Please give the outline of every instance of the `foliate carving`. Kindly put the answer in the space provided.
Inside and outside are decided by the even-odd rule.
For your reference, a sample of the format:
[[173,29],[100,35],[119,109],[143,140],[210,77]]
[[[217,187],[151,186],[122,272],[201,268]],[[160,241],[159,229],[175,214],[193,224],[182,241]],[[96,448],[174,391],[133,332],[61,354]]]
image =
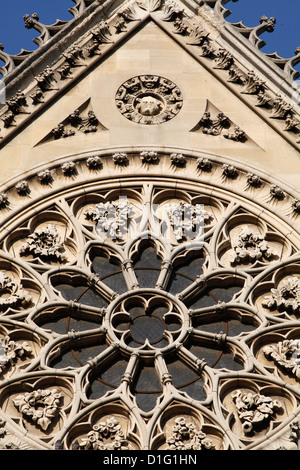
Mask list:
[[6,115],[1,118],[4,123],[4,127],[6,128],[10,127],[14,122],[15,124],[15,116],[13,112],[9,111]]
[[224,128],[228,128],[230,126],[230,122],[228,117],[223,114],[225,113],[219,112],[214,120],[211,117],[211,113],[209,112],[205,112],[199,123],[202,128],[202,133],[210,135],[217,136],[221,134]]
[[184,166],[186,162],[186,157],[182,154],[174,153],[170,155],[170,159],[173,165],[180,166]]
[[52,133],[55,139],[59,139],[62,137],[69,137],[75,135],[75,131],[72,129],[66,129],[64,125],[61,123],[59,124],[54,129],[53,127]]
[[144,151],[140,153],[140,157],[143,163],[153,163],[151,164],[157,163],[159,162],[159,158],[157,152],[149,151]]
[[60,75],[61,80],[65,80],[65,79],[73,77],[72,76],[72,66],[68,63],[64,63],[57,71]]
[[234,179],[237,178],[238,174],[238,169],[233,165],[228,164],[224,164],[222,167],[222,172],[223,176],[230,179]]
[[166,0],[162,12],[162,17],[163,21],[174,21],[178,19],[178,18],[181,19],[184,15],[184,9],[179,7],[175,1],[173,0]]
[[139,19],[138,12],[137,14],[136,6],[134,3],[123,8],[121,12],[118,15],[123,18],[126,22],[135,21]]
[[283,190],[279,187],[276,185],[274,184],[270,186],[270,193],[273,199],[281,200],[285,198],[285,194]]
[[252,229],[248,226],[244,226],[241,230],[237,238],[233,240],[232,244],[233,252],[231,259],[231,264],[240,264],[249,262],[253,262],[257,260],[270,260],[275,254],[266,241],[263,235],[259,233],[254,233]]
[[21,307],[27,307],[30,303],[32,299],[28,292],[24,290],[22,284],[18,284],[14,279],[10,277],[4,272],[0,270],[0,309],[2,310],[6,309],[10,307],[14,308]]
[[71,176],[77,174],[77,171],[75,162],[69,161],[71,162],[67,162],[61,165],[61,167],[63,174],[67,176]]
[[208,211],[204,210],[202,205],[200,204],[193,205],[180,201],[179,204],[166,204],[165,208],[168,218],[173,229],[174,235],[177,241],[190,238],[194,238],[203,234],[203,225],[211,220],[212,216]]
[[7,101],[7,105],[10,111],[15,115],[16,115],[22,112],[24,107],[28,106],[26,98],[24,94],[24,93],[19,90],[11,99]]
[[54,224],[50,224],[45,227],[37,230],[28,236],[27,242],[21,246],[20,251],[20,256],[29,256],[38,257],[44,260],[49,261],[53,260],[60,263],[67,261],[66,257],[63,253],[65,250],[64,246],[60,239],[57,229]]
[[66,60],[70,65],[72,67],[77,66],[80,61],[80,59],[84,59],[83,53],[82,49],[78,46],[77,45],[73,45],[64,53],[63,54]]
[[2,209],[8,206],[9,204],[9,200],[8,196],[5,192],[1,192],[3,193],[0,193],[0,209]]
[[75,117],[75,121],[77,124],[78,129],[84,133],[96,132],[97,130],[98,123],[99,123],[97,118],[95,114],[92,110],[89,110],[86,117],[79,117],[78,110],[75,112],[75,116],[72,115],[69,117],[71,124],[75,125],[74,124],[73,117]]
[[86,134],[89,133],[98,131],[99,122],[95,114],[92,110],[89,110],[86,116],[82,115],[79,109],[77,109],[72,113],[71,113],[65,121],[61,123],[52,130],[52,133],[55,139],[66,138],[75,135],[77,130]]
[[188,35],[189,33],[189,25],[183,20],[178,18],[178,19],[175,20],[173,24],[175,29],[174,32],[176,34]]
[[292,313],[299,313],[300,305],[300,279],[295,276],[287,278],[283,281],[280,287],[271,289],[271,295],[266,296],[262,304],[264,308],[265,307],[271,310],[276,309],[280,311],[285,310]]
[[38,173],[37,176],[38,179],[41,184],[50,184],[53,180],[53,176],[51,170],[47,169],[45,169]]
[[235,66],[231,66],[228,70],[228,77],[229,77],[227,81],[229,82],[236,83],[242,83],[243,73],[242,71],[238,69],[239,68]]
[[241,390],[237,390],[231,395],[237,410],[238,416],[242,423],[242,427],[244,432],[249,435],[265,426],[269,425],[272,419],[276,418],[277,413],[281,411],[283,407],[279,401],[263,395],[258,394],[260,393],[242,392]]
[[182,95],[178,87],[171,81],[163,77],[152,75],[142,75],[131,79],[122,84],[118,90],[116,96],[116,104],[121,113],[128,119],[137,123],[151,125],[159,124],[174,118],[178,113],[182,107],[183,101]]
[[44,95],[42,91],[38,89],[39,90],[34,91],[30,96],[34,105],[37,105],[44,102]]
[[290,104],[285,102],[280,96],[277,96],[273,103],[272,108],[272,113],[270,117],[273,118],[284,119],[289,116],[293,113],[293,108]]
[[88,433],[86,438],[82,438],[82,439],[79,443],[79,450],[96,450],[111,451],[122,450],[120,451],[128,450],[129,443],[126,439],[123,431],[121,426],[116,418],[112,417],[102,422],[100,422],[92,427],[92,430]]
[[260,176],[256,175],[253,173],[248,173],[247,176],[247,182],[249,186],[257,188],[261,186],[262,184],[262,180]]
[[224,138],[238,142],[244,142],[246,139],[246,135],[244,131],[242,130],[237,126],[235,126],[232,133],[227,132],[227,133],[224,134]]
[[172,428],[172,436],[168,438],[166,442],[168,447],[166,448],[169,450],[215,450],[215,446],[212,440],[208,438],[206,434],[197,428],[195,424],[191,422],[187,422],[184,417],[179,417],[175,419],[175,424]]
[[127,154],[123,152],[120,153],[117,153],[113,155],[113,160],[115,164],[120,165],[125,165],[129,162]]
[[28,181],[24,180],[16,184],[16,189],[19,195],[23,196],[28,194],[30,191],[29,185]]
[[127,32],[127,27],[125,19],[119,15],[117,20],[113,26],[115,28],[116,32],[116,34],[121,34],[123,32]]
[[204,46],[209,40],[208,36],[210,34],[204,31],[198,26],[194,26],[189,32],[189,37],[188,41],[190,41],[186,44],[197,46]]
[[143,0],[141,1],[137,1],[138,6],[143,9],[148,11],[152,12],[160,8],[162,2],[160,1],[162,0]]
[[257,94],[257,99],[256,106],[259,107],[265,107],[267,108],[271,106],[270,101],[271,103],[271,98],[264,90],[260,90]]
[[[206,111],[196,127],[202,129],[202,133],[208,135],[216,136],[223,135],[224,138],[238,142],[244,142],[246,139],[246,133],[237,126],[232,127],[232,132],[230,132],[232,124],[229,118],[222,112],[217,113],[216,117],[212,117],[210,111]],[[226,133],[225,129],[229,130]]]
[[295,419],[290,425],[290,431],[289,440],[295,444],[296,445],[296,449],[299,449],[300,435],[300,422],[299,418],[297,419]]
[[287,117],[285,120],[285,125],[284,130],[287,131],[293,132],[297,134],[299,133],[300,120],[299,122],[299,120],[292,117]]
[[244,79],[243,81],[244,85],[243,93],[250,94],[257,94],[262,91],[264,91],[264,82],[256,76],[254,72],[250,71]]
[[134,214],[134,212],[132,204],[128,202],[126,197],[125,200],[121,200],[103,203],[99,204],[95,210],[93,207],[88,208],[84,213],[86,219],[94,221],[97,225],[98,231],[106,233],[108,237],[113,239],[122,238],[126,234],[130,217]]
[[122,9],[122,11],[117,14],[117,19],[113,26],[114,26],[115,30],[116,30],[116,34],[120,34],[123,32],[127,32],[127,23],[131,22],[132,21],[136,21],[140,19],[137,12],[134,4],[132,4]]
[[197,168],[198,168],[204,171],[210,171],[212,167],[212,164],[210,160],[206,158],[200,157],[197,160]]
[[300,200],[296,199],[293,200],[291,205],[294,212],[298,214],[300,213]]
[[10,339],[11,337],[7,336],[0,340],[0,373],[2,373],[6,370],[11,366],[14,366],[18,359],[26,357],[32,355],[32,349],[27,342],[20,343]]
[[[19,228],[15,222],[15,204],[11,204],[11,222],[7,221],[1,244],[8,276],[13,276],[32,296],[35,309],[6,308],[2,321],[2,337],[8,335],[21,347],[15,352],[13,343],[7,353],[27,353],[25,341],[33,348],[33,359],[21,355],[1,377],[1,412],[9,421],[22,418],[11,400],[17,395],[53,385],[58,388],[64,379],[66,389],[60,388],[66,402],[59,412],[59,422],[52,421],[45,433],[29,423],[30,405],[37,411],[43,411],[43,406],[28,398],[28,416],[23,414],[27,442],[34,442],[41,433],[46,438],[37,446],[55,448],[55,433],[58,429],[62,448],[69,448],[75,439],[88,438],[88,431],[94,432],[86,446],[96,441],[98,429],[91,428],[114,414],[124,430],[129,427],[135,435],[125,434],[131,445],[142,449],[171,446],[206,449],[205,438],[211,438],[217,448],[256,448],[264,445],[262,428],[269,422],[267,417],[256,426],[257,400],[250,410],[245,426],[253,425],[254,432],[245,434],[230,395],[237,388],[275,398],[276,393],[285,404],[282,414],[270,413],[275,425],[266,436],[268,444],[275,446],[297,412],[298,392],[289,382],[297,381],[278,369],[274,382],[274,364],[263,356],[262,348],[283,339],[298,339],[297,323],[285,313],[271,316],[270,311],[262,307],[262,297],[270,294],[271,279],[282,282],[291,272],[299,277],[297,252],[299,248],[296,236],[284,238],[283,234],[295,233],[293,222],[297,216],[291,211],[292,194],[288,195],[287,213],[283,220],[270,201],[268,180],[263,180],[264,190],[251,189],[245,194],[247,185],[256,183],[255,174],[248,177],[246,169],[222,167],[223,161],[203,152],[183,153],[191,171],[196,172],[194,182],[188,183],[184,171],[176,170],[166,187],[159,177],[152,182],[147,178],[134,182],[123,170],[122,186],[119,180],[99,186],[94,168],[105,159],[105,171],[115,169],[114,159],[122,162],[124,151],[133,163],[147,176],[148,165],[141,164],[140,151],[126,148],[97,154],[89,153],[75,159],[84,181],[90,172],[94,183],[72,185],[72,191],[66,190],[67,179],[59,161],[53,164],[56,186],[60,179],[64,188],[55,191],[56,206],[52,194],[38,206],[36,191],[32,192],[33,206],[25,198],[26,206],[18,216],[24,221]],[[245,224],[263,234],[271,247],[278,246],[278,261],[264,267],[257,261],[254,270],[243,264],[233,267],[230,263],[230,241]],[[55,224],[72,265],[42,262],[38,256],[18,259],[19,249],[29,234],[51,222]],[[135,212],[127,219],[126,213],[117,218],[117,208],[101,216],[96,207],[102,202],[125,200],[125,194]],[[183,223],[197,221],[206,230],[198,245],[183,237]],[[164,212],[166,204],[181,202],[180,224],[174,230]],[[212,221],[201,217],[201,208],[189,218],[182,216],[185,204],[195,205],[200,202],[213,217]],[[170,420],[182,416],[186,419],[178,434],[180,438],[167,444],[165,439],[172,436]],[[165,168],[171,170],[171,155],[182,150],[163,152],[160,148],[146,147],[149,152],[156,151]],[[126,228],[126,240],[121,244],[105,235],[105,228],[114,235],[114,226],[117,233]],[[241,190],[236,194],[236,184],[222,177],[222,171],[238,176]],[[191,421],[206,436],[193,434],[188,425]],[[11,184],[7,195],[22,202]],[[99,438],[97,443],[106,446],[114,441]],[[170,237],[164,237],[165,223],[170,225]],[[88,215],[91,222],[85,220],[84,210],[94,205]],[[55,385],[51,381],[58,371],[61,378]],[[35,388],[25,388],[29,379],[36,384]],[[147,414],[152,423],[150,429],[143,418]],[[212,191],[211,176],[219,183]],[[40,291],[41,282],[47,283],[44,294]],[[11,294],[6,290],[1,298],[8,299]],[[77,382],[74,396],[74,376],[81,378]],[[146,382],[149,401],[144,399]],[[130,416],[131,425],[125,424],[126,416]],[[190,430],[185,440],[184,425]],[[67,172],[75,166],[63,166]],[[4,364],[6,351],[1,350]],[[173,161],[181,160],[179,152]],[[285,300],[292,300],[288,292]],[[37,179],[31,184],[39,186]],[[167,434],[163,441],[163,429]]]
[[43,431],[47,431],[48,427],[54,422],[58,415],[63,398],[62,393],[57,389],[39,389],[34,391],[19,395],[15,398],[13,400],[14,405],[23,416],[25,418],[33,421],[36,426],[41,428]]
[[46,66],[45,70],[35,77],[38,87],[43,91],[48,91],[52,89],[53,83],[54,82],[56,82],[55,75],[52,69],[48,66]]
[[95,156],[87,158],[86,163],[89,169],[95,169],[93,170],[100,169],[102,166],[102,161],[100,156]]
[[226,49],[220,48],[216,55],[215,62],[215,68],[228,70],[232,65],[233,65],[234,61],[233,57]]
[[112,43],[111,37],[112,35],[109,26],[106,21],[101,21],[96,27],[92,29],[91,33],[93,38],[92,45],[87,48],[88,54],[89,56],[93,56],[100,53],[100,46],[101,44],[105,44]]
[[269,359],[273,360],[277,366],[284,370],[284,371],[298,379],[300,379],[300,340],[293,339],[291,340],[285,340],[277,343],[277,344],[265,346],[263,349],[264,355]]

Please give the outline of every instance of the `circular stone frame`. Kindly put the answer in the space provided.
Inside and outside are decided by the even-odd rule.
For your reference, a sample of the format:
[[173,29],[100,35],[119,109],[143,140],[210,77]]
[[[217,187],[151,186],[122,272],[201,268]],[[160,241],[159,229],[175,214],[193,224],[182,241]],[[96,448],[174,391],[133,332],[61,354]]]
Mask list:
[[[140,288],[126,293],[117,297],[109,306],[107,309],[104,321],[104,326],[109,333],[111,342],[118,345],[122,351],[129,353],[133,353],[138,351],[141,356],[146,357],[153,356],[159,351],[164,354],[171,351],[184,341],[188,335],[190,326],[190,320],[187,307],[175,296],[169,293],[150,288]],[[124,318],[126,308],[122,310],[122,305],[128,300],[132,302],[132,298],[139,299],[145,299],[146,303],[154,299],[160,307],[163,303],[171,305],[175,308],[166,314],[166,316],[177,317],[179,327],[175,332],[167,329],[167,322],[164,315],[161,319],[156,315],[149,314],[146,307],[144,314],[139,313],[135,315],[130,319],[128,314],[127,322],[130,327],[122,332],[114,325],[116,317]],[[140,345],[133,346],[127,343],[130,336],[134,343],[139,343],[132,332],[132,328],[136,319],[141,319],[143,316],[159,320],[165,329],[161,339],[166,338],[169,344],[156,348],[155,344],[158,340],[151,342],[151,340],[145,338],[145,341],[141,341]]]
[[146,125],[155,125],[163,123],[172,119],[179,113],[183,105],[183,99],[182,94],[178,86],[169,79],[156,75],[141,75],[132,78],[123,83],[117,91],[115,99],[117,107],[123,116],[133,122]]

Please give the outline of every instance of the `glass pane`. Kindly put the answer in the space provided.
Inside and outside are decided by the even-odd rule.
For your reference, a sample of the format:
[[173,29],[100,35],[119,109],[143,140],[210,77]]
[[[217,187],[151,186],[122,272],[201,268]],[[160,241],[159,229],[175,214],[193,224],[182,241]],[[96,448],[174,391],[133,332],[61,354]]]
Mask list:
[[65,334],[72,330],[77,331],[83,331],[96,328],[99,328],[99,322],[95,317],[95,321],[77,318],[71,318],[66,311],[66,316],[59,316],[55,319],[49,322],[49,317],[44,319],[41,317],[35,320],[37,324],[45,329],[48,329],[56,333],[61,334]]
[[241,290],[241,286],[234,286],[227,288],[211,288],[210,290],[196,296],[195,299],[189,302],[189,307],[192,307],[194,309],[202,308],[212,306],[220,302],[227,302],[231,301],[235,294]]
[[143,249],[138,258],[134,262],[134,266],[136,277],[140,287],[155,287],[160,272],[161,266],[161,262],[157,255],[156,250],[152,247],[148,247]]
[[215,365],[218,361],[220,357],[221,351],[217,349],[214,349],[210,347],[205,347],[201,345],[195,344],[194,344],[190,347],[189,348],[190,352],[200,359],[204,358],[206,363],[211,367],[214,367]]
[[193,344],[189,349],[194,355],[201,359],[205,357],[205,361],[210,367],[219,369],[224,368],[231,370],[240,370],[244,367],[234,359],[233,355],[228,351],[223,350],[219,349],[214,349],[211,347],[205,347],[201,345]]
[[138,405],[143,411],[147,412],[153,409],[156,404],[156,399],[160,396],[162,392],[162,388],[158,377],[155,368],[152,366],[141,366],[136,376],[132,389],[132,393],[134,393]]
[[175,360],[171,362],[168,362],[167,366],[168,370],[172,377],[172,382],[175,387],[178,388],[189,385],[192,382],[199,379],[199,375],[187,365],[183,362],[179,360]]
[[88,395],[88,398],[92,399],[96,399],[102,396],[107,392],[117,388],[120,384],[128,363],[125,360],[119,359],[108,365],[103,369],[93,376],[91,380],[91,384]]
[[137,374],[134,384],[134,388],[135,392],[155,392],[161,391],[161,385],[155,369],[153,366],[141,366]]
[[100,277],[98,278],[114,291],[120,293],[126,292],[127,288],[126,284],[120,264],[115,260],[109,260],[107,256],[103,255],[97,255],[92,258],[92,271]]
[[193,282],[190,278],[187,277],[182,275],[178,272],[173,272],[170,277],[169,286],[168,284],[167,291],[173,294],[176,294],[181,292]]
[[122,271],[115,273],[103,278],[102,281],[115,292],[119,293],[123,293],[127,291],[127,287]]
[[204,260],[201,253],[200,254],[195,251],[188,258],[188,253],[186,259],[179,262],[175,262],[175,266],[170,278],[169,285],[167,290],[172,293],[178,293],[183,290],[196,279],[196,277],[202,274],[202,268]]
[[101,295],[94,291],[85,284],[77,285],[72,285],[64,283],[65,284],[61,284],[55,285],[55,289],[61,292],[62,296],[68,301],[72,300],[83,304],[101,308],[106,306],[107,302]]
[[201,401],[205,400],[207,397],[203,387],[204,383],[203,380],[199,379],[195,381],[184,387],[181,387],[180,390],[181,391],[186,393],[193,399]]
[[147,267],[156,268],[160,269],[161,265],[161,260],[158,258],[157,253],[154,247],[150,246],[148,247],[143,249],[140,253],[138,257],[134,262],[134,267],[138,268],[143,267]]
[[120,270],[120,266],[115,262],[110,261],[107,256],[97,255],[92,258],[92,266],[93,272],[94,272],[98,275],[101,280],[106,276]]
[[154,393],[142,394],[144,393],[139,393],[137,394],[136,395],[136,401],[139,408],[145,412],[149,412],[155,407],[157,399],[159,398],[160,394]]
[[94,357],[98,355],[107,347],[105,343],[89,347],[83,347],[66,350],[59,358],[55,360],[51,363],[51,367],[59,368],[59,369],[68,367],[72,367],[77,368],[85,365],[89,358]]

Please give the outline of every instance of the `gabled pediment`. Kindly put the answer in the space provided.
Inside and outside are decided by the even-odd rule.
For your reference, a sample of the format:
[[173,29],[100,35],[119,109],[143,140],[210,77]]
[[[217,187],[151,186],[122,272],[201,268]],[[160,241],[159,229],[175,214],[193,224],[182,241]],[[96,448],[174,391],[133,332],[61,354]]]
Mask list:
[[[18,90],[1,109],[2,128],[0,133],[2,146],[27,124],[31,122],[45,109],[55,102],[80,80],[111,55],[135,34],[139,34],[141,28],[150,20],[202,67],[207,71],[273,129],[292,145],[299,150],[300,128],[296,104],[286,96],[284,87],[276,88],[276,79],[271,80],[273,68],[269,68],[262,53],[256,71],[253,63],[258,51],[249,49],[246,58],[244,37],[252,37],[252,43],[257,42],[259,31],[253,27],[251,31],[240,24],[235,26],[235,30],[241,30],[240,47],[233,46],[228,39],[228,27],[225,33],[220,34],[222,27],[207,5],[188,7],[179,1],[168,0],[164,2],[160,0],[139,0],[124,3],[111,11],[107,18],[103,18],[103,9],[99,11],[96,23],[77,39],[73,45],[61,51],[60,57],[37,74],[25,89]],[[235,123],[235,127],[239,127],[239,123]],[[93,13],[95,22],[95,7]],[[133,68],[135,63],[133,58]]]
[[[300,145],[300,122],[297,106],[288,95],[288,79],[284,85],[279,69],[274,70],[255,46],[259,41],[259,28],[248,29],[239,24],[229,31],[228,26],[223,32],[220,19],[206,4],[187,7],[183,2],[171,0],[133,0],[115,8],[111,3],[109,12],[93,7],[93,21],[86,19],[86,25],[77,26],[77,40],[70,46],[66,38],[73,32],[67,31],[63,43],[69,46],[61,50],[59,57],[43,67],[24,88],[15,92],[0,111],[3,124],[0,133],[2,147],[26,128],[34,123],[37,128],[36,119],[52,110],[48,125],[41,126],[45,134],[33,139],[34,146],[65,137],[75,137],[78,133],[94,134],[100,131],[111,131],[114,126],[117,133],[121,125],[105,117],[98,98],[94,99],[93,90],[79,98],[82,88],[87,89],[89,76],[97,71],[103,75],[98,85],[107,88],[100,95],[104,101],[111,91],[109,80],[116,79],[115,94],[109,106],[117,106],[124,118],[122,124],[126,130],[127,122],[143,124],[144,128],[153,122],[159,124],[170,121],[175,115],[182,116],[181,107],[193,109],[193,116],[186,128],[181,121],[181,131],[202,135],[201,143],[196,135],[193,143],[198,147],[203,144],[205,148],[223,148],[234,143],[264,147],[251,128],[244,129],[244,115],[249,112],[249,120],[259,127],[258,122],[298,150]],[[130,80],[150,74],[159,76],[165,83],[154,84],[162,90],[165,85],[181,96],[182,92],[178,82],[171,80],[176,71],[175,61],[181,61],[178,50],[185,54],[187,70],[182,63],[179,68],[182,85],[190,70],[199,77],[199,92],[175,98],[171,94],[151,92],[152,101],[157,100],[157,105],[165,108],[163,114],[149,116],[139,113],[136,100],[146,102],[145,87],[141,93],[128,92]],[[124,61],[128,60],[128,73],[116,68],[114,76],[109,65],[118,51],[124,54]],[[211,131],[223,114],[226,119],[225,132]],[[209,93],[206,84],[210,81],[219,84],[219,88],[213,87]],[[208,105],[215,110],[202,127],[203,119],[209,115]],[[78,86],[77,98],[71,106],[70,101]],[[151,65],[144,56],[146,48],[151,57]],[[260,29],[270,26],[266,18]],[[236,35],[241,33],[240,44],[236,44]],[[95,146],[95,139],[88,137],[91,146]],[[90,125],[88,112],[95,121]],[[191,84],[185,82],[186,92]],[[72,117],[78,114],[76,124]],[[83,116],[87,102],[89,108]],[[242,107],[237,112],[237,102]],[[128,95],[122,98],[122,90]],[[162,47],[160,41],[169,45]],[[59,41],[57,47],[64,47]],[[172,69],[171,78],[167,73]],[[106,137],[105,144],[111,143]],[[149,35],[149,25],[153,25]],[[209,121],[211,129],[206,128]],[[93,130],[85,132],[83,128]],[[228,104],[231,98],[233,104]]]

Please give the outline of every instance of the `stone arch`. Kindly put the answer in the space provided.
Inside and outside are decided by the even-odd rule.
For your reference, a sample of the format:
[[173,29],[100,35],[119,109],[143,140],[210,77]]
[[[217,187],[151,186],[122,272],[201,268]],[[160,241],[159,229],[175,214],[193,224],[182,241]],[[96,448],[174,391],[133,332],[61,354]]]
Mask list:
[[[208,442],[194,438],[202,432],[203,410],[208,410],[204,428],[213,435],[218,448],[274,448],[294,444],[290,439],[290,426],[298,415],[298,371],[300,298],[299,217],[298,194],[254,167],[241,166],[235,159],[185,149],[150,147],[117,147],[64,156],[49,164],[28,171],[16,180],[10,180],[2,187],[1,224],[1,278],[0,291],[3,326],[1,333],[2,380],[0,398],[7,407],[0,412],[6,429],[1,445],[14,441],[16,446],[30,442],[30,448],[89,447],[88,432],[97,433],[98,448],[117,444],[147,449],[150,445],[168,448],[164,436],[172,434],[172,426],[177,426],[175,448],[198,448]],[[114,410],[109,441],[103,443],[109,416],[103,421],[98,411],[103,405]],[[133,254],[139,251],[139,239],[146,240],[146,257],[138,276]],[[7,399],[11,383],[17,384],[21,391],[15,401]],[[36,401],[29,415],[24,410],[34,395]],[[80,436],[84,428],[83,440],[74,445],[72,436]],[[35,305],[24,301],[34,291]],[[127,410],[135,408],[126,429]],[[179,429],[189,427],[189,440]],[[227,439],[222,441],[225,429],[229,430]],[[242,418],[247,410],[249,418],[245,423]],[[193,417],[193,426],[189,425],[188,417]]]

